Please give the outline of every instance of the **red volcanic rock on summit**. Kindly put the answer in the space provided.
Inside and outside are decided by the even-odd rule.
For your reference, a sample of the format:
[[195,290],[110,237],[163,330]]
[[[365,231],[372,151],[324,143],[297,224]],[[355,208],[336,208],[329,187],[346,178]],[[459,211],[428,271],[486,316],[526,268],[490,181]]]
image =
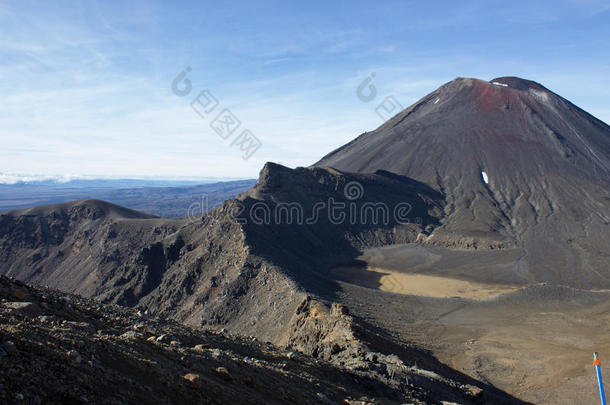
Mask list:
[[[610,287],[607,249],[610,193],[610,127],[540,84],[515,77],[501,77],[488,82],[476,79],[458,78],[444,85],[389,120],[376,130],[366,133],[329,154],[316,164],[345,171],[367,173],[382,169],[418,180],[443,193],[447,202],[441,228],[437,228],[429,242],[460,247],[465,237],[472,238],[478,248],[521,248],[524,256],[513,268],[515,280],[522,282],[550,282],[582,287]],[[486,184],[482,171],[489,178]]]

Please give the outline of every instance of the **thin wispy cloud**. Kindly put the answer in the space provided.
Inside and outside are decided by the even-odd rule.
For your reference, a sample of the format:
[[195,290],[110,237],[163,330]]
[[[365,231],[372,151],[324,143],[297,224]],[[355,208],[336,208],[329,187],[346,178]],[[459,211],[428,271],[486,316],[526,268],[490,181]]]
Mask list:
[[[56,5],[11,1],[0,4],[0,172],[57,176],[72,173],[127,177],[145,176],[255,177],[267,159],[291,166],[311,164],[331,150],[381,123],[372,104],[362,103],[355,94],[358,83],[375,71],[374,83],[381,96],[394,95],[405,107],[457,75],[487,79],[510,74],[538,80],[608,123],[610,116],[608,88],[598,84],[606,79],[610,64],[607,52],[610,30],[605,22],[609,9],[603,1],[561,2],[515,5],[502,2],[473,2],[465,6],[451,2],[433,6],[412,2],[329,4],[303,3],[297,13],[274,2],[225,4],[193,2],[177,7],[158,2],[119,4],[100,2]],[[260,150],[247,162],[190,109],[190,100],[206,88],[264,143]],[[171,93],[171,81],[188,65],[194,93],[182,99]],[[584,43],[578,33],[585,31],[592,40]]]

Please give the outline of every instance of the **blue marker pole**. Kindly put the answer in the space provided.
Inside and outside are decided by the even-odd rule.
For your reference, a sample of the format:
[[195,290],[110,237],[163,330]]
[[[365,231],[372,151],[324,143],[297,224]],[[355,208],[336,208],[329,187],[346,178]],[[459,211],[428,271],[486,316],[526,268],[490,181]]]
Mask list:
[[598,383],[601,402],[602,405],[606,405],[606,401],[604,391],[601,372],[600,365],[601,367],[601,362],[598,357],[598,353],[596,351],[594,354],[594,360],[593,364],[596,370]]

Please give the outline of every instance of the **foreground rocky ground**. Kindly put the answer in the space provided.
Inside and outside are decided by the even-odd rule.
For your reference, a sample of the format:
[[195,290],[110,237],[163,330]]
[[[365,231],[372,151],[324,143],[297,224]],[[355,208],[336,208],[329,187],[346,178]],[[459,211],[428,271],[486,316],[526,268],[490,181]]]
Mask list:
[[[223,332],[216,333],[197,330],[159,319],[151,319],[139,310],[99,304],[94,301],[48,289],[32,287],[0,276],[0,403],[29,404],[61,403],[66,404],[96,403],[113,404],[157,403],[295,403],[360,404],[377,403],[450,404],[442,398],[461,398],[458,403],[482,403],[482,389],[444,380],[434,373],[414,367],[406,367],[402,361],[377,353],[362,354],[370,361],[348,370],[295,351],[291,347],[279,348],[252,338],[230,336]],[[386,374],[401,375],[412,378],[385,378]],[[396,368],[393,372],[388,364],[394,364]]]

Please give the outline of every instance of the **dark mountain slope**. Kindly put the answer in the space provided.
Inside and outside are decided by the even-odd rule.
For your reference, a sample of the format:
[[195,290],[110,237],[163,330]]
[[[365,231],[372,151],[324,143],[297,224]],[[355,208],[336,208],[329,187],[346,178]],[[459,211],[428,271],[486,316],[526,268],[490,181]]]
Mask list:
[[[415,241],[426,229],[430,230],[437,224],[443,208],[443,202],[441,194],[422,184],[406,177],[381,171],[371,174],[352,174],[324,168],[298,168],[293,170],[268,162],[263,169],[257,186],[240,196],[240,202],[244,206],[239,218],[243,223],[246,240],[256,254],[267,258],[293,274],[303,286],[312,282],[314,272],[326,277],[329,264],[335,264],[343,258],[352,259],[362,248]],[[264,207],[269,217],[267,223],[258,220],[257,214],[261,214],[260,207]]]
[[[345,308],[330,301],[337,293],[338,285],[328,274],[334,262],[353,257],[360,248],[415,240],[435,225],[442,208],[441,196],[426,186],[404,177],[386,173],[355,175],[322,168],[292,170],[268,163],[263,170],[257,186],[237,199],[229,201],[197,221],[173,221],[150,218],[124,218],[119,215],[86,215],[88,202],[39,208],[40,216],[31,218],[27,212],[13,212],[2,217],[7,229],[0,237],[3,248],[2,273],[40,284],[48,284],[105,302],[139,307],[151,314],[174,319],[184,324],[215,329],[227,328],[242,335],[253,335],[283,346],[287,344],[303,353],[336,365],[350,372],[361,372],[397,387],[396,400],[416,387],[439,398],[468,403],[522,403],[501,392],[442,365],[427,354],[399,345],[383,333],[371,329],[357,317],[348,316]],[[325,213],[312,222],[294,223],[279,216],[259,223],[255,207],[264,207],[274,214],[286,203],[299,203],[305,218],[310,218],[314,203],[334,199],[335,203],[354,204],[358,209],[381,198],[390,207],[407,203],[409,208],[399,222],[393,216],[379,223],[355,221],[332,222]],[[43,234],[48,226],[66,215],[55,238],[13,238],[16,229],[33,228],[29,235]],[[358,199],[345,189],[349,184],[362,187],[363,192]],[[372,388],[378,398],[384,394],[382,385]],[[406,214],[416,217],[409,223]],[[113,212],[110,206],[102,212]]]
[[436,404],[443,400],[471,404],[481,403],[482,394],[478,388],[457,383],[423,369],[404,367],[411,384],[407,385],[372,370],[345,370],[307,356],[259,342],[255,339],[201,331],[158,319],[150,319],[134,310],[106,305],[47,289],[33,288],[0,276],[0,402],[9,404],[80,404],[84,403],[107,404],[132,403],[163,404],[279,404],[292,403],[399,404],[407,401],[414,404]]
[[[464,241],[473,240],[477,248],[522,247],[527,253],[514,271],[532,282],[544,281],[588,288],[610,286],[607,245],[610,202],[610,127],[537,83],[508,76],[487,82],[474,79],[457,79],[443,86],[397,115],[373,132],[367,133],[326,156],[316,164],[354,172],[369,173],[381,169],[408,176],[424,183],[444,194],[447,201],[443,223],[427,241],[448,246],[464,246]],[[482,172],[486,172],[488,183],[484,180]]]

